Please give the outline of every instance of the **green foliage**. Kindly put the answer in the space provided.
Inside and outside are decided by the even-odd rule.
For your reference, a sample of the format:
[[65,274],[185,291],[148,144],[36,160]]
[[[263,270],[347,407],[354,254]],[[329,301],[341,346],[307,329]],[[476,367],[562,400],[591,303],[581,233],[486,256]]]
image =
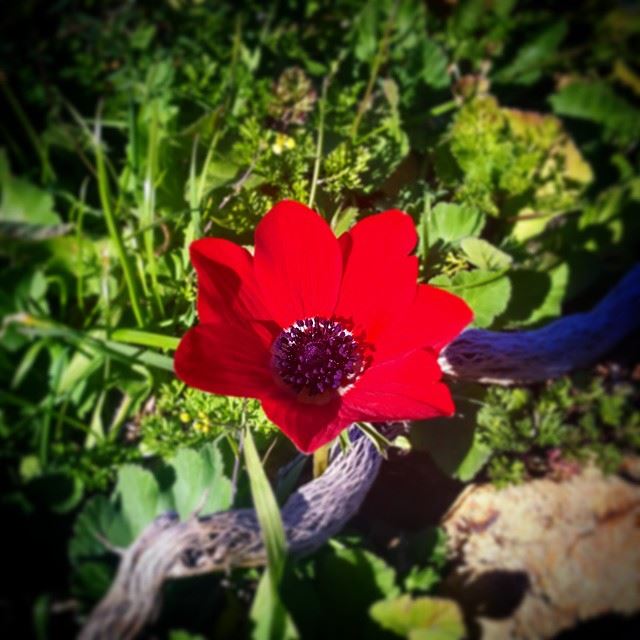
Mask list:
[[275,428],[265,415],[258,401],[211,395],[188,387],[177,381],[161,386],[153,411],[145,414],[141,417],[139,426],[133,425],[130,436],[140,440],[140,448],[144,453],[167,457],[183,446],[199,446],[219,436],[228,434],[237,438],[243,419],[250,423],[255,432],[261,436],[273,435]]
[[250,613],[250,617],[254,625],[252,637],[258,640],[274,640],[278,639],[293,640],[299,638],[297,630],[280,597],[279,589],[286,561],[286,537],[278,505],[260,460],[250,429],[245,430],[245,443],[244,456],[254,504],[267,555],[267,566],[258,585]]
[[[61,224],[60,217],[54,210],[54,199],[51,194],[26,180],[22,178],[12,175],[7,154],[5,149],[0,148],[0,224],[0,235],[14,235],[18,232],[23,238],[26,231],[25,226],[50,227]],[[31,238],[34,231],[30,230]],[[16,225],[17,229],[13,226],[8,225]]]
[[402,637],[412,640],[460,640],[467,636],[461,611],[455,601],[441,598],[426,597],[412,598],[406,594],[394,599],[378,601],[370,609],[371,617],[383,627]]
[[440,581],[447,559],[446,536],[443,530],[438,528],[430,528],[417,534],[410,536],[405,549],[413,563],[404,579],[404,588],[407,592],[414,593],[432,592]]
[[338,637],[342,635],[381,638],[388,637],[368,616],[368,608],[379,599],[400,595],[400,591],[396,583],[396,571],[385,560],[354,542],[333,540],[330,544],[309,558],[300,562],[286,574],[283,586],[283,596],[303,638]]
[[507,307],[511,291],[511,285],[505,271],[492,271],[477,269],[472,271],[459,271],[451,277],[443,275],[431,279],[429,283],[449,291],[463,298],[469,305],[474,313],[474,325],[480,327],[487,327],[491,325],[496,317],[500,315]]
[[593,461],[609,473],[617,469],[625,452],[638,452],[640,443],[640,413],[637,409],[634,388],[628,383],[608,383],[598,376],[589,381],[578,377],[564,378],[550,384],[537,393],[526,388],[489,388],[484,405],[477,414],[478,429],[475,435],[478,444],[491,452],[488,467],[489,477],[499,485],[521,482],[530,477],[546,473],[562,474],[571,471],[571,461]]
[[607,82],[601,81],[592,82],[586,81],[570,82],[549,98],[550,103],[555,113],[565,116],[592,121],[603,126],[605,134],[608,138],[626,143],[634,142],[640,135],[640,110],[620,95]]
[[[46,7],[46,20],[34,20],[34,3],[14,3],[3,20],[0,49],[0,445],[3,517],[37,512],[54,531],[79,512],[73,544],[73,592],[87,605],[105,591],[115,563],[92,531],[122,545],[162,509],[176,509],[185,518],[212,485],[206,509],[228,506],[231,491],[220,460],[240,466],[238,445],[243,425],[250,424],[260,455],[280,439],[257,402],[209,395],[175,383],[171,352],[180,336],[196,322],[196,279],[189,261],[189,243],[211,234],[249,245],[256,225],[273,204],[284,197],[312,203],[339,236],[369,214],[394,207],[407,211],[416,221],[421,280],[461,295],[475,311],[475,326],[508,329],[535,326],[592,304],[637,259],[640,224],[638,16],[631,6],[595,0],[582,10],[506,0],[427,4],[418,0],[259,3],[252,0],[240,8],[188,0],[127,4],[76,0]],[[555,383],[543,390],[466,390],[455,397],[459,415],[414,435],[447,471],[468,482],[484,467],[498,483],[524,480],[539,473],[560,473],[589,456],[611,469],[625,450],[638,450],[637,417],[631,388],[592,378]],[[442,536],[428,531],[401,537],[408,562],[398,554],[374,555],[369,539],[331,546],[285,570],[279,593],[303,637],[340,637],[352,629],[371,637],[393,637],[366,614],[374,602],[388,623],[397,607],[417,616],[417,627],[398,631],[417,638],[432,602],[421,597],[432,592],[445,568]],[[21,603],[41,591],[35,610],[38,630],[50,624],[52,600],[69,590],[59,569],[66,542],[48,548],[53,570],[32,575],[30,591],[14,595]],[[215,610],[230,628],[248,633],[255,571],[231,575]],[[277,443],[270,463],[278,467],[291,452]],[[270,598],[266,577],[258,588],[256,611]],[[333,620],[310,601],[330,602]],[[476,435],[474,402],[484,402]],[[239,501],[248,501],[245,478],[241,473]],[[183,634],[213,632],[194,623]]]
[[[467,103],[458,113],[451,127],[450,152],[463,174],[463,184],[458,196],[464,201],[475,204],[490,215],[514,215],[534,211],[540,216],[549,216],[576,206],[581,190],[592,181],[592,171],[562,127],[561,122],[553,117],[511,109],[501,108],[492,96],[481,96]],[[530,225],[516,230],[516,236],[523,239],[542,231],[544,225]]]
[[210,443],[198,449],[182,448],[164,463],[151,470],[138,465],[125,465],[119,468],[115,487],[109,499],[100,494],[88,501],[76,519],[73,536],[69,544],[69,555],[73,570],[72,581],[74,593],[92,602],[104,593],[112,576],[109,554],[102,541],[117,547],[127,546],[158,515],[174,509],[183,520],[198,509],[202,513],[211,513],[229,508],[232,500],[231,482],[227,477],[221,452],[217,443]]
[[466,238],[475,237],[479,235],[485,223],[485,216],[479,211],[470,206],[441,202],[428,212],[427,219],[427,233],[429,245],[434,245],[439,241],[445,244],[454,244]]

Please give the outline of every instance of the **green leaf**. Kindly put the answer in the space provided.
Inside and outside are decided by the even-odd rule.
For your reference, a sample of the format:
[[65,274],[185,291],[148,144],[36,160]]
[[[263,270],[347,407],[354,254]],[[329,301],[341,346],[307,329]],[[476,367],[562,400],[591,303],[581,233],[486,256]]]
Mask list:
[[454,391],[456,410],[455,416],[444,418],[433,418],[426,421],[417,421],[411,433],[411,441],[415,450],[426,451],[441,470],[449,476],[469,479],[469,475],[474,473],[474,462],[481,467],[482,461],[472,453],[477,439],[477,411],[483,400],[484,391],[476,385],[461,383]]
[[54,210],[54,199],[49,193],[36,186],[24,179],[16,177],[11,174],[8,158],[5,150],[0,147],[0,225],[7,223],[21,223],[29,225],[48,226],[59,225],[61,221],[58,215]]
[[490,271],[508,269],[511,265],[513,260],[510,256],[485,240],[480,238],[469,237],[461,239],[460,246],[469,261],[476,267]]
[[115,496],[119,500],[122,514],[127,523],[130,536],[130,543],[153,519],[157,513],[159,493],[158,483],[152,473],[137,465],[124,465],[119,471],[115,492]]
[[27,350],[15,370],[10,386],[11,390],[20,386],[25,377],[31,370],[36,361],[38,356],[44,347],[46,347],[46,342],[40,340],[33,343]]
[[169,631],[168,640],[206,640],[206,637],[204,635],[191,633],[181,629],[178,629]]
[[380,3],[367,3],[356,18],[354,31],[355,39],[354,53],[356,58],[361,62],[370,63],[373,59],[377,51],[379,44],[379,34],[381,30],[381,23],[383,19]]
[[435,88],[440,89],[446,87],[450,84],[450,78],[447,71],[448,65],[448,60],[442,49],[432,39],[424,39],[422,45],[422,78],[426,84]]
[[84,381],[95,371],[104,364],[104,356],[90,347],[83,345],[83,350],[76,351],[63,371],[58,386],[58,393],[62,395],[73,391],[77,385]]
[[347,548],[334,541],[332,550],[328,550],[319,557],[317,563],[317,580],[322,583],[324,594],[330,604],[335,598],[335,605],[348,610],[354,610],[365,607],[374,600],[382,596],[392,596],[397,594],[399,590],[396,584],[396,571],[381,558],[363,548]]
[[432,209],[428,218],[428,242],[431,247],[439,240],[446,244],[451,244],[459,241],[464,238],[479,235],[485,223],[485,217],[483,213],[468,206],[450,203],[439,203]]
[[279,597],[274,596],[272,576],[268,567],[263,573],[257,587],[249,616],[253,624],[251,635],[252,640],[297,640],[300,636],[291,617],[286,610]]
[[251,432],[246,428],[245,433],[245,444],[244,449],[245,461],[249,477],[252,496],[257,515],[264,538],[269,568],[271,569],[273,578],[277,583],[281,577],[285,562],[286,554],[286,538],[277,502],[268,479],[260,461]]
[[104,546],[98,536],[102,536],[117,546],[123,546],[130,541],[130,531],[121,513],[115,510],[111,501],[106,496],[97,496],[87,502],[75,521],[69,545],[69,558],[73,569],[71,573],[72,592],[95,602],[106,592],[112,579],[113,571],[109,560],[112,554]]
[[329,544],[304,561],[295,563],[285,574],[283,596],[298,624],[303,637],[315,637],[319,628],[321,637],[332,638],[365,638],[373,640],[389,637],[368,617],[368,608],[379,599],[399,595],[400,591],[396,583],[396,572],[385,560],[362,548],[362,543],[356,540],[350,541],[348,546],[338,540],[331,540]]
[[331,227],[335,235],[338,237],[350,229],[355,223],[359,213],[358,209],[354,207],[347,207],[347,208],[335,214],[334,215],[331,221]]
[[175,474],[175,481],[171,487],[171,494],[174,507],[181,519],[187,518],[196,508],[201,507],[202,513],[206,514],[230,508],[232,500],[232,486],[230,481],[224,474],[224,464],[220,450],[214,443],[210,443],[198,451],[191,449],[180,449],[169,463]]
[[[107,562],[108,554],[98,536],[119,547],[127,546],[157,516],[166,511],[177,507],[182,517],[186,517],[200,506],[205,514],[231,507],[231,481],[225,476],[222,455],[216,442],[212,442],[197,450],[185,449],[178,451],[168,465],[160,468],[156,475],[138,465],[123,465],[118,472],[116,486],[110,499],[100,495],[87,503],[76,519],[69,547],[70,559],[73,567],[72,578],[75,592],[93,600],[99,598],[108,586],[112,572]],[[202,499],[208,489],[210,493],[202,506]]]
[[555,113],[566,116],[593,121],[604,126],[611,137],[627,141],[632,141],[640,137],[640,111],[624,98],[615,92],[610,85],[602,81],[578,81],[567,85],[549,98],[550,102]]
[[509,328],[523,327],[538,324],[558,317],[561,313],[569,282],[570,271],[567,263],[561,263],[548,271],[537,271],[522,269],[513,270],[509,274],[513,292],[505,314],[505,319]]
[[114,341],[144,346],[169,350],[176,350],[180,340],[174,337],[146,331],[142,331],[134,329],[121,328],[114,331],[110,336]]
[[478,432],[476,429],[471,447],[462,461],[456,470],[454,476],[462,482],[471,482],[475,477],[484,466],[492,455],[492,450],[476,436]]
[[545,28],[541,32],[524,43],[510,63],[493,75],[493,80],[498,83],[511,83],[521,85],[530,85],[537,81],[543,73],[545,64],[552,61],[558,47],[567,33],[567,25],[565,21],[558,21]]
[[370,609],[370,616],[385,629],[413,640],[459,640],[467,636],[461,611],[457,603],[452,600],[440,598],[423,597],[412,599],[408,594],[392,599],[384,600],[374,603]]
[[507,307],[511,294],[511,284],[506,272],[476,270],[474,271],[461,271],[451,277],[443,275],[437,276],[430,280],[430,284],[443,288],[463,298],[472,309],[474,313],[474,319],[473,326],[480,327],[489,327],[496,317],[504,312]]

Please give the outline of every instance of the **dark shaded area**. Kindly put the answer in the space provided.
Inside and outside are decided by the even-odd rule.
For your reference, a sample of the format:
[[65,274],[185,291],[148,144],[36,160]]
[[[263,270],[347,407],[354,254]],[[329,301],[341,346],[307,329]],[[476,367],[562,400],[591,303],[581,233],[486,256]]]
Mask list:
[[583,640],[589,638],[614,638],[617,640],[636,640],[640,635],[640,614],[628,617],[617,615],[608,614],[595,619],[582,622],[571,629],[563,632],[555,636],[555,640]]
[[441,587],[442,595],[455,599],[462,606],[468,626],[473,629],[474,619],[479,616],[500,619],[507,618],[516,611],[522,602],[530,585],[529,577],[523,571],[504,571],[492,571],[484,573],[472,581],[466,576],[459,574],[451,574]]
[[436,526],[466,485],[445,474],[426,452],[413,451],[407,454],[391,454],[389,460],[383,464],[380,472],[355,521],[355,525],[382,537],[394,535],[400,529],[415,531],[430,526]]

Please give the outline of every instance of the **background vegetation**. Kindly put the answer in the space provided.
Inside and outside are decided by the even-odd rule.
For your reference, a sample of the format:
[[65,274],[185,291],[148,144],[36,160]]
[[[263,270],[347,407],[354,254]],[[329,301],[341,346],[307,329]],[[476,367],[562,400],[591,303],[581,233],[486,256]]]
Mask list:
[[[2,7],[0,48],[0,469],[6,562],[0,599],[0,625],[10,637],[70,636],[108,586],[117,561],[106,545],[126,545],[153,516],[171,507],[186,516],[212,486],[205,511],[250,504],[250,491],[238,451],[242,424],[249,423],[270,476],[294,453],[255,403],[201,394],[175,381],[170,351],[195,318],[195,280],[186,251],[192,239],[211,234],[250,244],[256,222],[278,199],[293,198],[313,205],[340,234],[361,217],[393,206],[413,215],[420,237],[421,278],[462,295],[476,311],[476,326],[509,329],[537,326],[563,314],[587,308],[638,258],[640,182],[640,14],[633,3],[592,0],[565,4],[508,0],[245,2],[241,8],[192,0],[137,1],[35,0]],[[413,449],[427,451],[443,472],[465,481],[488,478],[502,484],[560,471],[573,461],[592,459],[614,471],[625,453],[640,450],[637,349],[627,349],[597,369],[535,388],[486,390],[470,385],[454,387],[459,416],[414,427]],[[436,607],[451,638],[463,633],[456,605],[431,599],[446,565],[442,534],[432,527],[398,528],[383,536],[378,520],[365,517],[312,557],[286,569],[280,593],[302,637],[416,636]],[[170,585],[157,636],[234,638],[252,633],[252,602],[258,571],[241,570]],[[410,609],[413,628],[399,622],[398,612]]]

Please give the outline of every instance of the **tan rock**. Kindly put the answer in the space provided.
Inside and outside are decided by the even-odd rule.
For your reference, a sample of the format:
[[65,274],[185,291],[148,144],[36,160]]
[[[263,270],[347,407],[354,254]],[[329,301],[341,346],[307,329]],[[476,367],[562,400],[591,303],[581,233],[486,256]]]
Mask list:
[[488,485],[474,485],[462,494],[444,518],[443,524],[448,534],[451,554],[458,560],[456,570],[445,582],[445,589],[461,601],[476,622],[483,638],[548,638],[583,621],[608,613],[631,614],[640,611],[640,487],[617,476],[605,476],[598,470],[591,467],[561,482],[543,479],[500,490]]

